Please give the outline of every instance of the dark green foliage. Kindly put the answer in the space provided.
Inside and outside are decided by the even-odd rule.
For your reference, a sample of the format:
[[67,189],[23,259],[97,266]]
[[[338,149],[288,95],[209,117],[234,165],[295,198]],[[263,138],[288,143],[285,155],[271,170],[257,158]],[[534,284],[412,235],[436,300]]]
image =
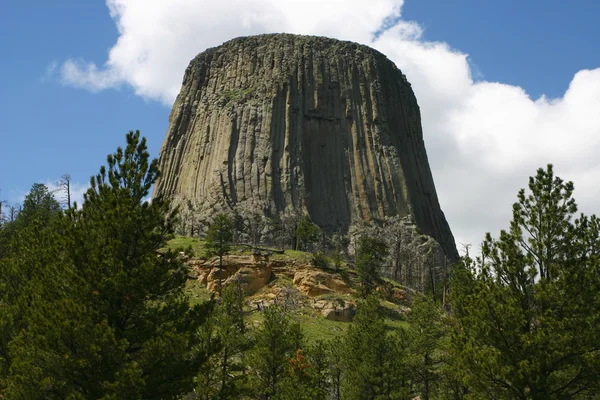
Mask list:
[[539,169],[535,178],[530,179],[528,196],[523,189],[519,192],[518,201],[513,207],[513,218],[509,232],[502,231],[499,239],[494,241],[488,233],[483,243],[481,256],[474,260],[466,257],[454,271],[451,302],[456,318],[456,328],[453,335],[451,349],[457,366],[461,366],[462,378],[474,392],[489,398],[546,399],[586,398],[599,390],[600,374],[600,312],[600,272],[598,260],[598,221],[597,217],[573,219],[577,208],[572,196],[573,184],[554,176],[550,164],[546,170]]
[[208,361],[202,368],[197,380],[196,399],[230,399],[239,398],[245,386],[245,352],[250,347],[250,343],[244,317],[243,307],[244,303],[244,296],[242,288],[237,285],[230,285],[224,288],[218,304],[206,323],[201,327],[202,349],[204,353],[212,353]]
[[[406,327],[392,332],[374,292],[387,251],[385,242],[367,235],[360,238],[356,252],[356,271],[366,297],[342,339],[305,345],[301,327],[285,309],[275,305],[264,310],[264,322],[251,333],[244,321],[244,295],[239,285],[226,285],[218,299],[192,308],[183,290],[189,272],[176,251],[162,251],[173,232],[177,212],[161,197],[144,202],[158,173],[156,161],[151,161],[139,132],[127,134],[127,147],[108,157],[108,165],[93,177],[83,205],[63,212],[45,185],[34,185],[18,217],[3,221],[0,230],[0,397],[8,399],[179,399],[227,399],[246,398],[292,400],[327,399],[499,399],[594,399],[600,388],[600,219],[581,215],[576,219],[577,206],[572,198],[573,185],[554,176],[551,165],[529,180],[529,193],[520,190],[509,231],[502,231],[498,240],[486,235],[479,258],[464,257],[452,271],[449,314],[428,297],[414,297]],[[221,258],[229,252],[234,229],[228,216],[217,215],[207,234],[207,254]],[[291,213],[286,227],[305,249],[319,237],[319,231],[307,216]],[[313,265],[327,270],[331,260],[318,251],[312,258]],[[341,246],[337,246],[333,256],[335,267],[347,282],[347,269],[341,269]]]
[[308,215],[304,215],[300,220],[296,229],[296,236],[298,240],[298,245],[299,249],[303,250],[307,250],[310,245],[318,241],[319,239],[320,230],[318,226],[314,224]]
[[233,224],[230,218],[223,214],[218,214],[215,219],[214,223],[210,225],[206,238],[205,248],[207,256],[219,256],[219,262],[220,275],[219,282],[219,293],[222,289],[222,258],[230,252],[230,245],[233,239]]
[[336,271],[340,271],[342,264],[343,259],[342,258],[342,254],[343,248],[348,248],[349,242],[346,237],[336,233],[332,237],[331,242],[332,248],[330,253],[333,265]]
[[340,269],[338,273],[342,279],[346,284],[351,285],[352,283],[347,269]]
[[[172,233],[174,217],[167,202],[160,198],[153,199],[152,203],[142,202],[158,175],[156,160],[150,162],[144,139],[140,139],[139,132],[127,134],[127,147],[108,157],[108,168],[102,167],[99,174],[93,177],[82,208],[71,210],[57,221],[51,232],[36,239],[32,237],[25,239],[36,246],[32,249],[31,282],[16,289],[27,293],[22,299],[28,307],[21,316],[20,331],[9,344],[11,372],[7,379],[7,397],[17,399],[85,399],[92,398],[115,399],[155,399],[171,398],[191,388],[193,378],[204,358],[196,349],[198,327],[203,321],[206,310],[199,306],[191,308],[183,290],[188,271],[175,252],[158,253]],[[2,276],[3,285],[10,284],[13,279],[18,282],[18,275]],[[7,261],[7,268],[18,269],[19,257]]]
[[387,245],[381,240],[374,237],[362,236],[359,241],[356,256],[356,269],[359,280],[362,285],[362,292],[364,296],[369,295],[373,290],[380,278],[379,271],[383,264],[387,253]]
[[328,257],[324,254],[322,252],[318,252],[312,255],[312,263],[315,267],[320,268],[326,270],[330,268],[330,261]]
[[209,256],[223,256],[228,254],[233,236],[233,224],[230,218],[224,214],[218,214],[215,218],[215,222],[211,224],[205,239],[206,240],[205,247],[206,251]]
[[409,345],[407,351],[407,363],[414,388],[423,400],[428,400],[435,397],[440,391],[440,386],[442,378],[441,369],[445,356],[444,345],[448,335],[448,326],[445,320],[444,311],[429,297],[420,294],[413,301],[408,318],[409,325],[407,331]]
[[331,361],[330,356],[331,347],[335,342],[328,342],[318,341],[307,349],[307,353],[299,349],[289,362],[288,370],[282,382],[281,390],[276,399],[287,400],[300,400],[329,399],[333,386],[333,377],[330,370]]
[[35,220],[38,220],[38,223],[43,226],[47,226],[52,218],[61,212],[61,208],[59,203],[45,185],[37,183],[32,186],[32,187],[29,193],[24,199],[23,206],[14,223],[19,227],[23,227],[26,226]]
[[0,259],[8,253],[7,247],[11,237],[14,232],[14,222],[18,216],[19,208],[18,206],[10,206],[4,201],[0,200],[0,206],[1,210],[0,215]]
[[25,228],[35,223],[36,229],[44,229],[50,225],[53,219],[62,213],[59,203],[45,185],[37,183],[32,186],[30,191],[25,198],[23,206],[14,206],[10,207],[2,201],[0,201],[0,257],[9,254],[8,247],[12,237],[17,231]]
[[277,306],[271,306],[264,311],[264,322],[254,333],[254,347],[249,354],[249,364],[253,386],[253,390],[257,397],[268,399],[278,395],[289,373],[289,363],[303,343],[302,332],[300,325],[291,321],[290,316]]
[[344,338],[343,355],[343,362],[342,399],[376,399],[409,398],[409,391],[408,378],[405,364],[406,338],[402,330],[393,334],[388,334],[384,320],[384,313],[376,296],[370,295],[360,306],[352,324],[349,328]]
[[329,386],[329,391],[333,399],[337,400],[341,399],[341,392],[343,375],[345,363],[345,344],[341,341],[335,339],[326,343],[326,350],[325,352],[328,371],[327,371]]
[[313,389],[313,398],[318,399],[326,398],[326,394],[330,392],[331,380],[330,368],[331,362],[329,355],[330,346],[332,346],[333,342],[326,342],[319,340],[308,348],[307,355],[308,364],[310,365],[310,371],[311,385]]
[[9,368],[14,358],[10,349],[11,343],[22,329],[27,327],[27,315],[35,305],[40,291],[44,290],[46,280],[55,278],[55,270],[62,260],[64,240],[55,232],[61,228],[56,222],[61,213],[60,206],[43,184],[35,184],[25,199],[25,205],[20,216],[6,223],[0,232],[0,394],[7,383]]

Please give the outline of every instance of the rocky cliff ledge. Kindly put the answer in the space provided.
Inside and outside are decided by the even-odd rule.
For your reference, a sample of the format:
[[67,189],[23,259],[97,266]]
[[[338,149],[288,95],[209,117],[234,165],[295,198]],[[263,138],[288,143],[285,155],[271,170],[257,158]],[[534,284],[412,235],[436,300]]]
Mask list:
[[454,239],[439,204],[423,140],[419,108],[410,84],[400,70],[382,54],[366,46],[326,38],[277,34],[239,38],[205,51],[192,60],[185,73],[182,89],[175,102],[170,117],[170,125],[161,149],[160,168],[163,174],[155,186],[155,194],[165,194],[177,201],[192,202],[201,219],[219,210],[253,207],[272,215],[291,209],[307,212],[316,223],[327,231],[344,231],[365,221],[377,224],[390,216],[411,216],[420,231],[437,240],[448,258],[457,259]]

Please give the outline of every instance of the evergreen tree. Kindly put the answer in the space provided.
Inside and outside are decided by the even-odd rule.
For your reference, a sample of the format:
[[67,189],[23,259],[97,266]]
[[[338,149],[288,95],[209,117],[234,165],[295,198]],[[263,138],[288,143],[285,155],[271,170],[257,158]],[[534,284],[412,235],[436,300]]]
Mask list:
[[341,341],[334,339],[327,343],[325,352],[328,369],[327,373],[330,383],[330,392],[333,400],[341,400],[341,391],[344,366],[344,345]]
[[384,241],[377,238],[368,236],[360,236],[358,247],[356,254],[356,269],[359,281],[362,285],[362,292],[365,297],[372,292],[380,278],[379,271],[383,264],[387,251],[387,247]]
[[308,215],[304,215],[300,220],[296,229],[296,236],[298,240],[300,249],[307,250],[310,245],[316,242],[319,238],[320,228],[315,224],[314,224]]
[[284,378],[281,382],[279,393],[274,397],[278,400],[311,400],[325,397],[319,397],[314,379],[313,370],[312,366],[304,355],[302,350],[298,349],[293,357],[289,361],[288,369],[284,375]]
[[406,339],[402,331],[397,332],[393,335],[388,334],[384,321],[384,315],[378,300],[374,295],[370,295],[359,307],[356,315],[344,338],[344,367],[342,385],[342,398],[350,400],[400,399],[409,398],[410,392],[407,378],[405,353]]
[[44,184],[36,183],[32,187],[27,196],[25,197],[21,211],[15,221],[18,227],[23,227],[35,220],[38,220],[39,224],[43,226],[48,225],[51,219],[61,212],[60,204]]
[[407,329],[409,346],[407,350],[408,354],[407,360],[413,383],[422,400],[428,400],[434,397],[438,390],[442,378],[441,367],[445,359],[444,346],[447,336],[448,326],[444,320],[444,311],[429,297],[419,295],[413,300],[408,318],[409,325]]
[[307,360],[310,366],[311,387],[312,386],[315,399],[325,399],[330,392],[332,379],[330,371],[331,365],[331,361],[329,355],[330,348],[334,343],[331,341],[327,342],[319,340],[308,348]]
[[528,195],[522,189],[513,208],[513,219],[508,232],[502,231],[497,241],[487,234],[479,257],[475,260],[465,257],[453,273],[452,301],[456,322],[451,349],[457,365],[462,367],[463,378],[472,390],[489,398],[543,399],[589,398],[600,389],[600,345],[600,271],[598,259],[598,219],[583,216],[573,221],[577,207],[572,197],[573,184],[554,176],[552,165],[545,169],[538,169],[536,177],[530,178]]
[[186,397],[186,399],[203,400],[210,400],[216,398],[218,391],[219,380],[218,375],[218,355],[221,350],[221,343],[219,343],[217,336],[216,312],[212,311],[208,315],[205,321],[199,329],[200,341],[198,347],[198,351],[205,354],[211,354],[205,363],[201,365],[196,381],[196,387],[192,395]]
[[222,261],[223,257],[229,253],[230,249],[230,245],[233,238],[233,225],[231,219],[224,214],[218,214],[215,219],[214,223],[210,225],[206,238],[205,248],[208,256],[219,256],[219,294],[221,294],[222,288],[222,268],[223,270]]
[[291,322],[289,315],[277,306],[271,306],[264,311],[264,323],[254,332],[254,339],[255,345],[249,355],[249,365],[253,381],[254,390],[258,398],[265,399],[275,398],[280,393],[283,381],[288,371],[290,360],[302,346],[302,331],[299,324]]
[[289,364],[288,373],[285,377],[282,383],[282,387],[277,399],[284,400],[302,400],[325,399],[330,398],[331,386],[330,366],[328,353],[329,347],[334,342],[325,342],[320,340],[309,347],[306,355],[301,349],[298,349],[295,356],[290,360]]
[[44,250],[55,251],[52,274],[44,276],[45,284],[33,292],[31,305],[24,317],[24,327],[9,346],[12,359],[7,392],[9,399],[90,399],[157,399],[172,398],[191,389],[194,377],[205,355],[197,351],[198,328],[205,318],[206,306],[190,307],[183,290],[188,270],[174,251],[158,252],[172,235],[175,218],[168,202],[157,197],[150,203],[144,200],[159,173],[156,160],[150,161],[145,141],[137,131],[127,134],[127,146],[107,158],[109,168],[101,167],[99,175],[93,177],[82,208],[69,210],[56,230],[61,238],[44,244]]
[[34,184],[24,203],[23,212],[19,218],[11,218],[0,232],[0,394],[7,383],[9,370],[13,357],[10,347],[10,343],[22,329],[27,328],[26,316],[35,303],[40,291],[46,286],[46,280],[54,280],[53,271],[63,258],[64,243],[56,231],[59,230],[56,221],[61,212],[58,203],[43,184]]
[[250,344],[243,311],[244,295],[242,288],[238,284],[224,287],[219,303],[209,319],[202,327],[204,353],[213,352],[209,360],[203,367],[198,380],[197,391],[199,399],[230,399],[239,398],[245,385],[245,356],[244,352],[248,350]]
[[243,309],[244,301],[244,293],[242,287],[236,284],[224,288],[217,310],[217,335],[218,339],[221,344],[221,349],[217,356],[219,357],[218,368],[219,388],[218,399],[229,399],[239,397],[245,378],[244,353],[249,347],[249,341],[247,329],[244,319],[244,313]]

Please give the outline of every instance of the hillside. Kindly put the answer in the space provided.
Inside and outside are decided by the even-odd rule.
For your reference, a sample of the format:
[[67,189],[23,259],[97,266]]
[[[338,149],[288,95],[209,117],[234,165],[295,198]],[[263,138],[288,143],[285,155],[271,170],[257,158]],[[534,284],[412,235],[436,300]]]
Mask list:
[[[237,281],[245,290],[245,315],[250,326],[258,326],[262,320],[261,312],[269,305],[279,304],[301,324],[309,341],[334,338],[344,332],[356,313],[356,308],[360,298],[358,293],[359,285],[355,271],[348,263],[343,263],[337,271],[331,259],[325,256],[315,265],[314,255],[307,252],[286,250],[281,254],[274,253],[266,256],[269,252],[262,251],[262,255],[255,254],[246,246],[235,246],[231,254],[223,258],[223,287]],[[169,249],[186,248],[189,255],[185,260],[192,270],[186,287],[193,304],[199,303],[209,300],[212,294],[218,295],[218,257],[206,258],[203,239],[179,236],[168,243]],[[380,296],[380,302],[386,311],[386,324],[391,331],[406,324],[406,313],[410,302],[407,289],[388,279],[383,279],[376,289]]]

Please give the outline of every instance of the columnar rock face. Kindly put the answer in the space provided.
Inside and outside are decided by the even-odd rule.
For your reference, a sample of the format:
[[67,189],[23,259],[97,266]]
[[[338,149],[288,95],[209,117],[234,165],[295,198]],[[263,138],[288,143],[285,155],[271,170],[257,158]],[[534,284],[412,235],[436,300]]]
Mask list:
[[277,34],[235,39],[197,55],[186,70],[181,91],[176,100],[170,116],[170,125],[161,150],[160,167],[163,174],[155,186],[155,195],[164,194],[180,202],[192,202],[201,218],[220,210],[258,207],[266,213],[279,214],[291,209],[307,212],[315,223],[328,231],[347,231],[351,226],[366,222],[377,223],[390,216],[411,216],[420,231],[434,238],[451,260],[457,257],[454,240],[438,201],[424,146],[419,108],[410,84],[398,68],[382,54],[366,46],[324,38]]

